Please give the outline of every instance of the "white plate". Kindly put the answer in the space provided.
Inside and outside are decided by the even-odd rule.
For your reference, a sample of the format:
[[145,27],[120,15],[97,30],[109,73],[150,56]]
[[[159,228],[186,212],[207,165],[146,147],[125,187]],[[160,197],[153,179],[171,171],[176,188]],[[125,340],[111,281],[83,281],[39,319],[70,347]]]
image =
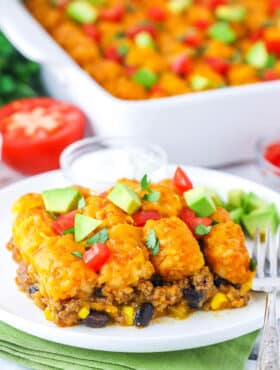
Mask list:
[[[100,329],[93,329],[82,326],[66,328],[60,328],[45,320],[43,313],[25,294],[19,292],[14,280],[16,265],[12,260],[11,254],[5,249],[5,245],[11,235],[11,223],[10,210],[13,202],[22,194],[34,191],[40,191],[46,188],[64,186],[66,181],[58,170],[21,181],[0,191],[0,218],[1,222],[0,245],[0,320],[30,334],[49,340],[78,347],[119,352],[157,352],[199,347],[225,341],[243,335],[261,327],[263,319],[264,307],[264,297],[260,294],[255,294],[248,306],[241,309],[220,311],[221,312],[199,312],[195,313],[185,320],[180,321],[169,318],[161,319],[142,330],[132,327],[125,327],[111,326]],[[264,187],[249,181],[223,173],[197,168],[187,167],[186,171],[196,185],[204,185],[215,188],[221,195],[225,196],[230,188],[242,188],[248,191],[253,191],[265,198],[276,203],[280,209],[280,195]],[[175,166],[169,166],[166,170],[165,175],[173,175]],[[163,176],[158,173],[156,177]]]

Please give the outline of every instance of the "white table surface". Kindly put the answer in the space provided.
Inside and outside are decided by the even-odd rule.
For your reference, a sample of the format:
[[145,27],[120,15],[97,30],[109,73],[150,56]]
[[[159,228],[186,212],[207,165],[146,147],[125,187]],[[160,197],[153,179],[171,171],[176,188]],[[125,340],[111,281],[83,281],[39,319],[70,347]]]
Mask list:
[[[262,182],[262,178],[257,168],[254,164],[245,164],[247,165],[242,165],[228,168],[223,170],[227,172],[258,182]],[[20,179],[21,177],[20,175],[10,170],[2,164],[0,162],[0,187],[8,184],[12,182]],[[8,361],[2,360],[0,358],[0,370],[26,370],[26,368],[16,365]],[[253,361],[248,361],[247,370],[256,370],[256,363]]]

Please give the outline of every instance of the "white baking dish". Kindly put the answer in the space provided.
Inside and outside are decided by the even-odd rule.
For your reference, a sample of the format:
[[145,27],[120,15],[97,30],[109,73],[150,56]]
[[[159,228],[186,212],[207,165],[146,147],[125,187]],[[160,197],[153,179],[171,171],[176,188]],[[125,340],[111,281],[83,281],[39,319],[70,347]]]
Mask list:
[[280,82],[265,83],[185,95],[154,100],[140,101],[126,101],[115,98],[109,94],[86,74],[48,35],[26,10],[19,0],[0,0],[0,27],[7,36],[24,55],[43,64],[43,77],[47,88],[51,95],[61,99],[73,101],[87,113],[96,134],[107,136],[136,136],[143,137],[162,146],[168,153],[171,161],[211,166],[250,159],[254,157],[254,145],[257,138],[271,129],[280,127]]

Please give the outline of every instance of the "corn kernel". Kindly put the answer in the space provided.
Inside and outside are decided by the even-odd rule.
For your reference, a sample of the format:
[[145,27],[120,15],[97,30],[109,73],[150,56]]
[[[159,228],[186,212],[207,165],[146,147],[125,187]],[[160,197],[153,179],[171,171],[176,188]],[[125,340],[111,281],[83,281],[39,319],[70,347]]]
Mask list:
[[217,293],[216,293],[214,297],[213,297],[211,301],[210,306],[212,310],[217,310],[222,309],[222,305],[223,307],[228,301],[228,300],[225,294],[219,292]]
[[173,306],[169,307],[169,312],[172,317],[176,319],[184,319],[189,315],[191,311],[189,307],[185,304],[186,305],[181,305]]
[[255,273],[254,273],[252,278],[247,282],[243,284],[242,285],[240,291],[241,295],[245,295],[246,294],[251,290],[253,282],[253,280]]
[[132,326],[134,321],[134,308],[131,306],[123,306],[122,308],[122,312],[125,318],[125,321],[126,325]]
[[46,320],[51,321],[52,320],[52,316],[51,312],[49,308],[46,308],[44,311],[44,313]]
[[88,316],[90,312],[89,308],[87,307],[82,307],[78,312],[78,317],[81,319],[86,319]]

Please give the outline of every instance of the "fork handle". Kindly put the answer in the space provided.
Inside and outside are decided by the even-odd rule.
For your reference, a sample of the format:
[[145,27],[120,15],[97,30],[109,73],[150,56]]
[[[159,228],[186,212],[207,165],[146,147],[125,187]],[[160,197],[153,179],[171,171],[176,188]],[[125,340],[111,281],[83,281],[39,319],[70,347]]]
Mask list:
[[280,337],[278,328],[277,311],[277,290],[273,289],[268,295],[267,293],[265,318],[263,332],[262,336],[261,341],[257,366],[257,370],[280,370],[280,356],[279,351]]

